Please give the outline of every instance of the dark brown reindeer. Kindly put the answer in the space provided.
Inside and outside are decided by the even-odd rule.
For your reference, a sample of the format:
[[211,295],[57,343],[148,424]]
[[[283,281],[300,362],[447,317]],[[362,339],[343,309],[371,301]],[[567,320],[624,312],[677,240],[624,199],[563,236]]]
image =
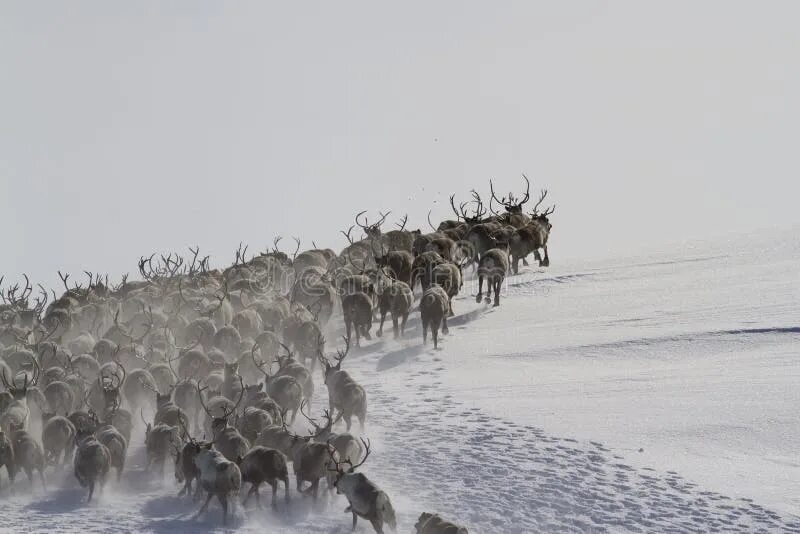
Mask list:
[[384,532],[383,525],[387,524],[391,530],[396,530],[396,518],[394,510],[388,495],[362,473],[357,473],[355,470],[366,462],[371,452],[370,443],[362,438],[365,454],[359,463],[353,464],[349,458],[342,461],[336,460],[336,450],[329,445],[330,454],[333,459],[334,466],[332,470],[335,475],[334,485],[338,494],[344,494],[350,504],[344,511],[352,513],[352,529],[356,528],[358,517],[362,517],[371,523],[376,533],[380,534]]
[[320,350],[318,356],[323,367],[323,378],[328,389],[329,401],[329,411],[332,415],[335,409],[339,410],[339,414],[335,419],[344,418],[347,430],[351,429],[352,416],[358,417],[362,430],[366,422],[367,402],[366,391],[347,372],[341,369],[342,362],[348,354],[350,347],[349,340],[345,339],[345,350],[337,350],[337,354],[334,358],[335,364],[328,360]]
[[489,250],[482,256],[478,267],[479,287],[478,293],[476,297],[476,302],[480,302],[483,295],[483,284],[486,280],[487,286],[486,303],[491,302],[491,296],[494,291],[494,307],[499,306],[500,302],[500,291],[502,284],[509,269],[508,244],[501,243],[498,247]]
[[244,395],[245,389],[240,376],[240,392],[236,403],[230,408],[221,408],[221,415],[214,415],[214,412],[208,408],[202,398],[202,391],[198,386],[198,394],[200,397],[203,408],[212,420],[211,426],[213,437],[213,442],[217,449],[230,461],[236,461],[237,458],[244,455],[250,447],[249,441],[241,435],[237,429],[229,424],[230,417],[235,415]]
[[269,369],[265,362],[256,359],[255,352],[259,347],[256,343],[251,350],[251,357],[255,366],[265,375],[265,392],[279,405],[281,409],[291,413],[290,423],[293,423],[296,417],[304,397],[304,392],[303,387],[293,375],[289,374],[270,374]]
[[[0,417],[0,429],[6,432],[10,433],[18,429],[27,429],[30,412],[28,405],[27,398],[29,390],[37,385],[41,373],[41,369],[36,359],[31,356],[30,358],[33,366],[32,376],[29,376],[27,371],[22,372],[14,376],[11,381],[6,375],[4,367],[0,373],[0,377],[4,386],[14,399],[7,407]],[[19,374],[23,374],[23,384],[19,386],[16,379]]]
[[[490,210],[497,215],[507,223],[517,228],[521,228],[530,222],[530,218],[523,212],[523,206],[530,198],[530,183],[527,177],[523,173],[523,177],[526,183],[526,190],[524,194],[521,198],[517,197],[511,192],[505,197],[498,199],[494,191],[492,180],[490,180],[490,190],[491,194],[490,205]],[[492,208],[492,201],[499,203],[506,209],[505,214],[497,214]]]

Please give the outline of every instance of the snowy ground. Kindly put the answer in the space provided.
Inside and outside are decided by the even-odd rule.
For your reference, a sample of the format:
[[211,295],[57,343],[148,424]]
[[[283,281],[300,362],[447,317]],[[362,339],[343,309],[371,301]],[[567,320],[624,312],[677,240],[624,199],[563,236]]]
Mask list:
[[[366,433],[375,449],[363,471],[389,493],[399,514],[398,532],[409,532],[420,511],[437,511],[470,527],[470,532],[800,532],[800,236],[795,231],[752,234],[682,247],[644,257],[593,262],[561,262],[553,245],[553,268],[531,268],[509,279],[501,307],[494,310],[475,303],[471,283],[455,304],[457,314],[439,352],[422,346],[417,320],[402,343],[385,338],[348,355],[345,365],[366,387],[370,402]],[[69,473],[51,475],[49,492],[19,482],[10,494],[4,474],[0,500],[4,528],[44,531],[54,528],[88,532],[174,532],[219,530],[220,511],[215,505],[200,521],[190,518],[199,505],[177,498],[172,480],[152,481],[142,473],[141,439],[135,439],[128,471],[120,485],[111,484],[99,501],[88,506]],[[317,502],[294,495],[290,506],[262,512],[237,510],[237,531],[301,532],[350,532],[350,518],[343,497],[325,495]],[[326,390],[321,385],[314,409],[320,410]],[[359,524],[359,532],[371,532],[368,524]]]

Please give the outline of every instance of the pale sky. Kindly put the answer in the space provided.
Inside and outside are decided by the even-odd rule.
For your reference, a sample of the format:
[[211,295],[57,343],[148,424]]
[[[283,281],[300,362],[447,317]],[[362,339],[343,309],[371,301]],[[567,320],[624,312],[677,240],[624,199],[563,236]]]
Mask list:
[[635,254],[640,249],[717,234],[799,223],[800,57],[800,2],[568,2],[386,2],[95,1],[0,1],[0,6],[0,226],[3,232],[0,272],[15,280],[22,271],[49,285],[58,282],[56,271],[134,272],[139,255],[197,245],[218,264],[229,263],[240,240],[262,250],[276,234],[302,236],[306,245],[343,245],[338,230],[349,226],[356,211],[372,208],[410,214],[409,227],[427,228],[425,213],[433,207],[435,220],[449,216],[448,194],[466,199],[471,187],[487,194],[490,177],[501,191],[520,188],[522,171],[557,204],[550,247],[551,259]]

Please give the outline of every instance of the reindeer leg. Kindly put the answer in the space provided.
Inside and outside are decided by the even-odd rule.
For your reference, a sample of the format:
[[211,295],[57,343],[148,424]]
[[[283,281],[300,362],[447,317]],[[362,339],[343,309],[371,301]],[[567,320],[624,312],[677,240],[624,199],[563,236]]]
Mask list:
[[278,483],[277,479],[275,479],[271,481],[272,491],[272,501],[271,503],[273,508],[277,508],[277,499]]
[[228,502],[226,494],[221,493],[216,496],[222,507],[223,511],[223,525],[227,525],[228,517]]
[[480,303],[482,298],[482,296],[483,276],[479,276],[479,289],[478,293],[476,297],[476,303]]
[[357,517],[356,513],[351,510],[353,520],[352,524],[352,528],[353,532],[356,528],[357,522]]
[[243,506],[247,504],[248,501],[255,491],[255,484],[251,484],[251,486],[245,497],[243,501]]
[[372,519],[370,521],[376,533],[377,534],[384,534],[382,522],[380,519]]
[[408,313],[404,313],[402,317],[401,326],[400,333],[401,331],[401,337],[404,336],[405,330],[406,325],[408,317]]
[[383,331],[383,327],[386,315],[386,313],[382,311],[380,313],[380,321],[379,328],[376,333],[377,337],[382,337]]
[[494,301],[494,306],[496,307],[500,305],[500,298],[499,294],[501,285],[502,284],[502,280],[497,280],[495,283],[494,292],[495,296]]
[[90,502],[92,498],[94,492],[95,484],[93,480],[89,480],[89,492],[87,500],[87,502]]
[[540,262],[540,266],[549,267],[550,263],[547,245],[543,245],[544,254],[544,258],[542,262]]
[[346,414],[345,413],[344,418],[346,425],[347,432],[349,432],[351,427],[352,414]]
[[283,480],[285,487],[285,501],[288,503],[290,499],[290,488],[288,476]]
[[39,470],[39,476],[44,490],[47,491],[47,487],[43,471],[43,468],[40,467]]
[[255,494],[256,498],[257,508],[261,509],[263,508],[262,504],[258,485],[256,485],[255,488]]
[[449,329],[447,323],[447,316],[444,316],[443,319],[443,324],[442,333],[446,335],[449,334]]
[[196,518],[203,514],[206,510],[210,502],[214,495],[213,493],[209,492],[207,497],[204,503],[200,509],[195,515],[194,518]]
[[428,326],[428,322],[424,320],[422,321],[423,335],[423,345],[427,345]]

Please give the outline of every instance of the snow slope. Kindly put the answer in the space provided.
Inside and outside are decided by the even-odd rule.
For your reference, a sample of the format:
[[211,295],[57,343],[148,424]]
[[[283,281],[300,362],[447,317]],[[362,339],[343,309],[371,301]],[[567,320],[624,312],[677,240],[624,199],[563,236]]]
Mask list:
[[[800,532],[800,236],[794,231],[759,233],[685,246],[637,258],[561,263],[553,246],[553,268],[529,268],[509,280],[499,309],[475,304],[470,280],[455,304],[456,316],[439,352],[422,346],[416,317],[403,341],[382,338],[350,353],[344,365],[367,389],[370,405],[365,435],[373,441],[374,453],[362,470],[388,492],[399,515],[399,532],[410,532],[420,511],[437,511],[470,527],[470,532]],[[143,440],[135,437],[129,469],[120,485],[111,484],[98,502],[87,506],[70,473],[51,474],[48,492],[21,480],[10,491],[4,475],[0,498],[4,528],[43,531],[59,528],[86,532],[180,532],[221,530],[218,506],[197,521],[191,517],[199,505],[177,498],[173,480],[155,481],[141,473]],[[350,518],[343,497],[325,495],[316,503],[293,494],[291,503],[275,511],[237,510],[237,531],[302,532],[350,532]],[[320,385],[314,407],[318,412],[326,401],[326,389]],[[367,523],[359,523],[359,532],[372,532]]]

